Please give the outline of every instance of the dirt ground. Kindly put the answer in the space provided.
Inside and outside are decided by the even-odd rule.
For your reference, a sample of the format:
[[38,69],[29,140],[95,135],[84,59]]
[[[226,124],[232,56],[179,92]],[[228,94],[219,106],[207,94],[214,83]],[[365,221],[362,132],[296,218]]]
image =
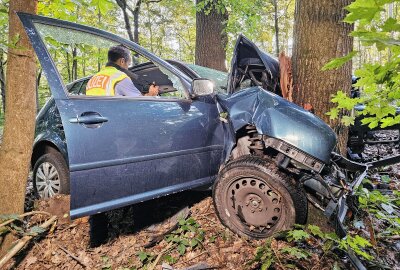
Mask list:
[[[69,204],[69,198],[60,196],[50,202],[40,202],[39,209],[57,214],[61,219],[56,230],[42,239],[37,239],[24,256],[17,259],[21,260],[14,269],[84,269],[85,267],[65,252],[63,248],[78,258],[89,269],[140,269],[143,265],[137,254],[142,251],[155,256],[166,251],[168,244],[163,240],[152,248],[145,249],[144,247],[157,233],[168,231],[168,223],[154,226],[145,223],[152,217],[145,217],[139,227],[146,227],[140,231],[135,230],[132,209],[127,209],[110,213],[112,220],[110,227],[108,243],[96,248],[89,248],[89,225],[87,219],[79,219],[71,223],[63,215],[68,213],[68,209],[57,208],[61,205],[64,206]],[[174,257],[179,258],[178,262],[173,265],[174,269],[184,268],[200,262],[219,269],[240,269],[253,255],[260,241],[242,239],[227,230],[219,221],[214,211],[211,197],[207,193],[199,194],[186,193],[173,196],[176,201],[182,196],[198,197],[199,201],[190,208],[191,215],[205,233],[203,242],[197,249],[188,251],[181,257],[176,249],[169,253]],[[171,204],[171,198],[162,199],[143,205],[140,216],[161,211],[161,209],[150,209],[159,205]],[[154,269],[162,269],[161,264]]]
[[[191,191],[173,195],[111,212],[107,214],[110,220],[108,242],[99,247],[93,248],[89,247],[89,226],[87,218],[70,221],[68,216],[69,196],[58,196],[48,201],[36,201],[33,209],[46,211],[58,216],[58,223],[54,230],[44,236],[35,238],[28,246],[6,265],[6,269],[156,269],[160,270],[191,269],[260,269],[260,265],[251,262],[255,255],[257,248],[264,244],[266,240],[252,240],[239,237],[223,226],[217,218],[209,191],[197,192]],[[201,234],[202,240],[192,248],[188,246],[182,256],[179,249],[180,242],[168,242],[166,238],[162,237],[151,247],[146,247],[155,237],[169,231],[174,223],[168,219],[188,205],[190,211],[190,216],[194,219],[192,237],[197,237]],[[387,190],[400,190],[400,164],[374,171],[368,176],[376,186],[380,186]],[[383,241],[378,243],[378,256],[382,257],[382,265],[394,269],[400,269],[400,239],[391,241]],[[372,160],[381,157],[386,157],[400,153],[398,144],[368,147],[363,155],[365,160]],[[349,233],[370,236],[367,230],[354,226],[354,219],[349,226]],[[303,269],[333,269],[333,262],[328,260],[323,264],[315,264]],[[312,223],[319,225],[324,221],[320,216],[310,217]],[[29,226],[47,218],[36,216],[29,221]],[[391,178],[390,184],[384,185],[381,178],[385,175]],[[378,221],[374,221],[375,230],[383,229]],[[313,254],[316,263],[322,261],[318,254]],[[31,211],[33,200],[27,201],[27,208]],[[285,269],[278,266],[274,269]],[[30,194],[30,187],[26,190]],[[276,245],[282,244],[275,241]]]

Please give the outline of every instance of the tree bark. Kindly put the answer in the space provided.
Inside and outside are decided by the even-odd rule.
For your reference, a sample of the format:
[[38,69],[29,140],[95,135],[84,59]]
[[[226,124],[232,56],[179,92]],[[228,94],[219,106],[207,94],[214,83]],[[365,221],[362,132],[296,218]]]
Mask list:
[[126,0],[116,0],[116,1],[118,5],[121,9],[122,10],[125,24],[125,28],[128,34],[129,40],[134,41],[134,38],[131,27],[130,22],[129,16],[127,10],[127,4]]
[[78,69],[77,52],[77,48],[75,45],[72,50],[72,81],[77,80],[78,78]]
[[346,13],[344,7],[351,3],[351,0],[322,0],[318,1],[308,0],[297,0],[295,11],[294,40],[292,60],[293,64],[294,102],[304,107],[307,104],[311,104],[316,114],[333,128],[338,135],[338,145],[342,154],[346,151],[347,135],[347,128],[338,121],[330,120],[326,113],[335,105],[330,102],[331,96],[340,90],[350,93],[351,83],[352,63],[348,62],[342,67],[337,70],[327,71],[321,71],[322,67],[333,58],[345,56],[352,50],[353,44],[353,38],[349,36],[353,26],[342,22]]
[[133,41],[138,44],[139,44],[139,19],[140,9],[142,1],[140,0],[138,0],[138,1],[133,11],[134,23],[134,39]]
[[[11,0],[9,3],[9,41],[13,41],[17,34],[20,38],[16,45],[16,48],[8,48],[7,80],[6,83],[6,102],[5,121],[3,139],[0,150],[0,193],[0,214],[23,213],[24,209],[24,204],[26,184],[29,170],[34,135],[36,108],[35,87],[36,79],[35,75],[36,69],[36,64],[33,50],[21,23],[16,14],[17,11],[36,14],[37,10],[37,0],[25,1],[27,0]],[[10,243],[6,239],[1,246],[0,255],[8,248]]]
[[[226,11],[223,15],[216,10],[215,6],[218,2],[218,0],[213,0],[206,5],[204,9],[196,13],[196,39],[195,64],[223,71],[227,71],[226,64],[226,54],[225,50],[227,43],[227,36],[225,30],[225,22],[229,19]],[[205,0],[196,0],[197,5]]]
[[0,108],[3,112],[4,114],[5,112],[5,80],[6,82],[5,74],[4,69],[5,71],[5,65],[3,61],[4,55],[4,53],[1,49],[0,51],[0,89],[2,105],[2,108]]
[[[153,54],[154,53],[153,46],[153,37],[152,24],[152,20],[148,14],[147,16],[147,25],[149,32],[150,46],[150,50]],[[150,6],[148,1],[146,4],[146,5],[148,13],[150,13]]]
[[68,82],[72,82],[71,70],[70,59],[68,50],[68,46],[65,50],[66,56],[66,65],[68,76]]
[[280,46],[279,45],[279,32],[278,15],[278,5],[277,0],[272,0],[272,3],[274,7],[274,19],[275,37],[275,42],[276,46],[275,51],[276,56],[279,57]]

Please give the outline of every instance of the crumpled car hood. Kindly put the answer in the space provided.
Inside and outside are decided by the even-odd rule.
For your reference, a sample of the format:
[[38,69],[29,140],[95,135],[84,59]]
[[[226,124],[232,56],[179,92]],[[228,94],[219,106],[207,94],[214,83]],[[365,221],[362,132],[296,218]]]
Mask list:
[[251,124],[256,126],[258,133],[282,140],[292,145],[302,151],[316,158],[325,163],[329,163],[331,153],[336,144],[336,136],[333,130],[324,122],[313,114],[273,93],[267,91],[260,87],[251,87],[253,88],[244,89],[229,96],[223,95],[218,95],[217,97],[221,106],[228,112],[231,123],[236,132],[245,125]]

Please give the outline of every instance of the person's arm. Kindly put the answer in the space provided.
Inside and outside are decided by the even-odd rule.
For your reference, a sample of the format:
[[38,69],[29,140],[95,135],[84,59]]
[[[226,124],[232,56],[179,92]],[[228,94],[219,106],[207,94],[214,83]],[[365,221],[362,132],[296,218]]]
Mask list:
[[116,84],[115,89],[115,95],[118,96],[124,96],[137,97],[141,97],[142,95],[141,93],[135,86],[132,82],[130,78],[126,78]]

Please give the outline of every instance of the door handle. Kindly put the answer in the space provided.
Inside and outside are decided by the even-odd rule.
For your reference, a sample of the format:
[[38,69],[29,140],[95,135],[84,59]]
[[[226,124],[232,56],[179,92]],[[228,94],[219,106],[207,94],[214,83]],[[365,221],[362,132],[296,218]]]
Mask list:
[[85,112],[75,118],[73,118],[69,119],[69,122],[72,123],[76,123],[86,125],[92,125],[101,124],[108,121],[108,119],[107,118],[100,115],[99,113],[95,112]]

